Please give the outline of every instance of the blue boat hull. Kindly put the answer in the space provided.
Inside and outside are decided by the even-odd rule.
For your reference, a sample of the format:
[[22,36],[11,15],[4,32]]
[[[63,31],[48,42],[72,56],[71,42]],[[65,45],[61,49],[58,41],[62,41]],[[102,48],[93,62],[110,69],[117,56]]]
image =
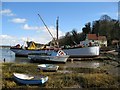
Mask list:
[[39,84],[39,85],[44,84],[47,80],[48,82],[48,77],[47,77],[40,79],[36,79],[36,77],[33,79],[29,80],[25,79],[21,79],[15,76],[13,76],[16,82],[20,84],[30,85],[34,85]]

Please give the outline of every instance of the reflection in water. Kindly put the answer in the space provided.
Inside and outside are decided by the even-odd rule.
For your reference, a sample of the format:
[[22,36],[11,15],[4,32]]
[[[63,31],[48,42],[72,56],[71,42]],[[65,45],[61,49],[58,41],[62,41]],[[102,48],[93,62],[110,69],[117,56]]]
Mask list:
[[70,62],[68,61],[65,65],[65,66],[70,67],[77,67],[90,68],[96,68],[101,66],[104,65],[104,62],[97,60],[93,60],[95,61],[76,61]]
[[0,62],[14,62],[15,60],[15,53],[13,52],[8,48],[3,48],[1,49],[0,47],[0,54],[1,52],[0,57]]
[[30,63],[30,60],[26,57],[16,57],[15,62],[16,63]]

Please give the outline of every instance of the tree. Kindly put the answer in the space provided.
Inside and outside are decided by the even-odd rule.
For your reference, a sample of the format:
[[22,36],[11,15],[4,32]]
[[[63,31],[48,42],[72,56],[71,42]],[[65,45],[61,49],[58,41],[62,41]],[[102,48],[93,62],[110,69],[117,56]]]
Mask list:
[[86,25],[85,23],[85,27],[82,28],[83,33],[87,34],[91,33],[91,23],[89,21]]
[[120,40],[120,23],[117,19],[117,21],[114,20],[114,25],[112,29],[111,34],[112,37],[110,38]]
[[99,33],[100,23],[99,21],[93,21],[92,32],[91,30],[92,34],[96,34],[98,37]]
[[116,39],[119,40],[120,40],[120,22],[117,20],[112,19],[107,15],[102,15],[100,19],[101,20],[94,21],[92,27],[92,33],[97,34],[99,33],[99,35],[102,35],[107,37],[108,44],[110,44],[112,40]]
[[72,41],[75,43],[73,44],[78,44],[79,42],[79,37],[77,32],[74,28],[71,32],[72,34]]
[[111,21],[111,17],[107,15],[102,15],[100,18],[101,21]]
[[72,40],[72,36],[70,32],[67,32],[64,39],[65,39],[65,40],[64,44],[67,45],[71,45],[73,43]]
[[90,22],[89,22],[86,24],[85,25],[82,29],[82,32],[80,33],[76,32],[78,31],[74,29],[71,31],[66,33],[66,35],[59,40],[61,46],[62,45],[72,45],[79,44],[81,40],[82,41],[85,40],[86,36],[86,34],[92,33],[95,34],[102,36],[106,36],[107,38],[108,44],[111,44],[111,41],[115,39],[119,40],[120,42],[120,21],[118,20],[110,19],[112,18],[107,15],[102,15],[99,20],[93,21],[92,25],[92,27]]

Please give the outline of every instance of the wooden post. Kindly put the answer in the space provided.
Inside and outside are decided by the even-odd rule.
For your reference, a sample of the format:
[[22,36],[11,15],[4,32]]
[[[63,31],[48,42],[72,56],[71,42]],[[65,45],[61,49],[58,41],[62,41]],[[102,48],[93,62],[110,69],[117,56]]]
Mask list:
[[72,64],[73,63],[73,59],[71,59]]

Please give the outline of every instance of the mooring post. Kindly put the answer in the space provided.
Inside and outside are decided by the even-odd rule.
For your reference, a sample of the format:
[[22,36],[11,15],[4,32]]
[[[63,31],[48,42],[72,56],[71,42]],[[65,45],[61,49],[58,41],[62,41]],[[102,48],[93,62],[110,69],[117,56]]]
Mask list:
[[72,64],[73,63],[73,59],[71,59]]
[[5,64],[5,57],[3,61],[4,61]]

